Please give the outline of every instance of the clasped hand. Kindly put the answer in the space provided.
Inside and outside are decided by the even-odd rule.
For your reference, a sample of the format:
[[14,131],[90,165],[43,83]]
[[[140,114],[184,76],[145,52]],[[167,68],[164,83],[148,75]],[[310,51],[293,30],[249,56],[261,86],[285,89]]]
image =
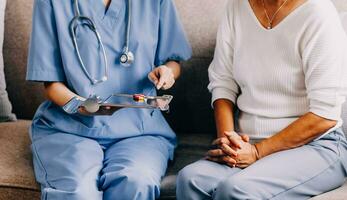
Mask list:
[[207,154],[206,159],[212,161],[225,164],[231,167],[245,168],[249,166],[258,160],[258,154],[257,150],[255,146],[249,143],[249,137],[246,135],[240,135],[235,132],[224,132],[225,136],[217,139],[211,144],[217,147],[216,148],[208,151]]

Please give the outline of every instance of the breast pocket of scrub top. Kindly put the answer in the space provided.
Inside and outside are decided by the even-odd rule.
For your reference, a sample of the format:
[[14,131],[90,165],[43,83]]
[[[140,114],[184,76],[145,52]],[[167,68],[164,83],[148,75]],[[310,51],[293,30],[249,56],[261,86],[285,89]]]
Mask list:
[[[76,31],[76,37],[79,53],[80,51],[81,58],[84,64],[87,71],[90,75],[92,78],[101,77],[103,74],[103,70],[100,70],[100,66],[104,66],[105,65],[103,57],[103,52],[95,33],[92,31],[88,25],[82,22],[81,22],[77,28]],[[78,59],[77,56],[76,59]]]

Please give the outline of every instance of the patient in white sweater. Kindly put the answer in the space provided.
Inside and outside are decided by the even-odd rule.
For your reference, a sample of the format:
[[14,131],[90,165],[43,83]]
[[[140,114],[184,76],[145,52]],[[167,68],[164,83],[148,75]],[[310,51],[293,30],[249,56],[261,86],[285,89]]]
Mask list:
[[[184,168],[178,176],[177,197],[183,199],[306,199],[333,189],[343,184],[347,173],[347,142],[342,130],[341,108],[344,102],[347,89],[347,37],[335,8],[330,0],[230,0],[224,17],[219,29],[214,59],[209,69],[210,83],[208,87],[212,94],[212,104],[214,108],[217,128],[217,139],[212,143],[216,146],[208,152],[206,158]],[[238,119],[233,116],[236,107],[239,111]],[[250,144],[249,138],[257,139],[257,143]]]
[[240,131],[256,137],[268,137],[275,134],[306,113],[311,112],[324,118],[338,121],[336,128],[341,126],[341,106],[345,99],[340,89],[344,89],[342,76],[347,68],[347,50],[346,35],[341,26],[337,11],[332,12],[333,4],[319,0],[306,3],[294,11],[276,27],[270,30],[266,30],[257,22],[247,1],[242,1],[237,16],[230,13],[228,19],[224,21],[220,28],[215,56],[209,70],[210,83],[209,88],[213,95],[212,102],[221,99],[226,99],[237,105],[242,112],[239,121]]

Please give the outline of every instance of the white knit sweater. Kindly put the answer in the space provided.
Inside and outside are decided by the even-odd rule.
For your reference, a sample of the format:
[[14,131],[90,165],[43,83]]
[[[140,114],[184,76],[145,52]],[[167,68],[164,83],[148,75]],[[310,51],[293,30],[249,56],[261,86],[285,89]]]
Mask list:
[[341,113],[341,106],[345,99],[343,91],[346,91],[347,65],[347,38],[334,5],[328,0],[309,0],[294,11],[279,24],[270,30],[266,30],[257,19],[249,4],[248,0],[230,0],[227,10],[219,29],[214,59],[209,68],[210,83],[208,87],[212,94],[212,102],[218,99],[228,99],[235,103],[241,111],[237,125],[240,132],[246,133],[253,137],[266,138],[277,133],[306,113],[311,112],[322,117],[338,121],[336,128],[342,126]]

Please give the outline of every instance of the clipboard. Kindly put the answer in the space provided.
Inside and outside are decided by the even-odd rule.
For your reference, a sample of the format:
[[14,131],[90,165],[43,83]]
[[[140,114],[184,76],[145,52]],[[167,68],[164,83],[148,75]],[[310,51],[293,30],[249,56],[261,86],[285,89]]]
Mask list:
[[112,94],[104,100],[94,96],[88,99],[80,106],[91,115],[111,115],[117,111],[123,108],[148,109],[157,109],[163,111],[169,111],[169,105],[173,98],[174,97],[170,95],[156,96],[148,96],[141,94]]

